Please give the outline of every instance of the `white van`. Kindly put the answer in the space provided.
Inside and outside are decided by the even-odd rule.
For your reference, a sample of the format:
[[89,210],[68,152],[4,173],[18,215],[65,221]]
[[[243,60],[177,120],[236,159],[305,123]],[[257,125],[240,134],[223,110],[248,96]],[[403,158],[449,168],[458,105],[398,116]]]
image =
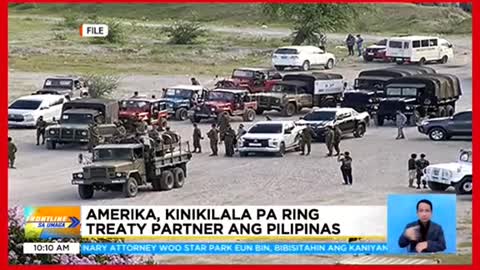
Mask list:
[[9,105],[8,112],[8,124],[12,127],[35,127],[37,121],[40,116],[43,116],[44,120],[48,122],[52,121],[54,117],[58,120],[61,116],[62,107],[65,101],[65,97],[62,95],[52,95],[48,94],[46,95],[35,95],[25,96],[17,99]]
[[420,36],[407,36],[403,37],[399,37],[389,38],[386,51],[386,56],[398,64],[409,63],[413,63],[424,64],[428,62],[438,62],[443,64],[454,57],[453,49],[453,45],[449,42],[447,40],[436,37]]

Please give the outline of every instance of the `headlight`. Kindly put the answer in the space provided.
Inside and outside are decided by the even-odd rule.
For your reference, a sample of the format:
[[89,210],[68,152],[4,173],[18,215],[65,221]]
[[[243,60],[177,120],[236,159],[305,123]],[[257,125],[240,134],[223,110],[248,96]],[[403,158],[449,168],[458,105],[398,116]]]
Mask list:
[[196,110],[199,111],[202,109],[200,107],[196,107]]
[[427,99],[424,100],[424,104],[428,105],[431,104],[431,100],[427,98]]
[[50,128],[49,133],[53,135],[54,134],[57,132],[55,129],[51,129]]
[[378,105],[374,105],[373,107],[375,111],[376,110],[379,108]]
[[26,115],[24,115],[25,122],[26,121],[33,121],[34,119],[32,115],[28,114]]
[[412,108],[413,107],[407,106],[406,105],[406,110],[411,110]]
[[84,177],[83,173],[77,173],[76,175],[75,173],[75,178],[81,179],[85,178]]
[[444,171],[444,176],[449,179],[453,176],[453,175],[452,171],[451,171],[447,170],[449,171]]
[[215,112],[215,108],[211,108],[211,111],[214,112]]
[[124,173],[118,172],[114,175],[119,178],[124,176]]
[[83,136],[87,136],[87,131],[82,131],[81,134]]
[[372,101],[374,100],[370,98],[368,101],[370,103],[374,102]]

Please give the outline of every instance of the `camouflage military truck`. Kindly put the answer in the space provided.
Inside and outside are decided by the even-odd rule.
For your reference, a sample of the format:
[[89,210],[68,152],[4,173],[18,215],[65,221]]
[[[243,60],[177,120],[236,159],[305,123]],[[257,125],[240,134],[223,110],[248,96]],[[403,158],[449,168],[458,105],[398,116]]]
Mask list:
[[48,127],[46,131],[46,145],[47,149],[56,149],[57,144],[64,144],[73,143],[86,144],[91,141],[91,127],[96,124],[113,123],[118,120],[119,110],[119,106],[118,101],[114,100],[88,98],[90,99],[78,99],[63,104],[61,118],[58,123],[58,124]]
[[424,74],[393,79],[386,83],[385,92],[386,97],[382,99],[376,109],[377,113],[375,118],[377,125],[382,126],[385,120],[396,120],[396,110],[402,111],[408,117],[410,125],[415,125],[421,120],[427,118],[445,117],[454,115],[456,102],[462,94],[459,78],[454,75],[447,74]]
[[343,78],[341,74],[325,73],[312,73],[308,74],[289,74],[284,76],[283,80],[274,84],[270,92],[252,94],[252,98],[257,101],[257,114],[261,114],[266,110],[276,110],[281,112],[285,116],[291,116],[296,113],[301,111],[302,108],[323,107],[335,107],[342,97],[343,89]]
[[90,164],[86,164],[81,172],[72,173],[72,185],[78,185],[78,192],[81,199],[89,199],[93,197],[95,191],[115,191],[122,192],[125,197],[136,197],[140,186],[152,185],[154,191],[170,190],[174,188],[179,188],[183,187],[187,173],[187,164],[191,159],[192,156],[188,142],[184,143],[180,141],[167,141],[172,138],[166,134],[162,134],[163,143],[156,144],[149,146],[134,138],[129,138],[124,140],[119,143],[98,145],[93,150],[92,158]]

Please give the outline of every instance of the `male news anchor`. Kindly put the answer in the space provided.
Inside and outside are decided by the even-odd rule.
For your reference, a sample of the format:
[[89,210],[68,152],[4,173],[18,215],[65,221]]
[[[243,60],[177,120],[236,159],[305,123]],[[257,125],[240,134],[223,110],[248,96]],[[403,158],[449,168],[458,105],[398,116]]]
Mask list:
[[440,252],[446,250],[446,244],[442,227],[438,224],[431,221],[433,206],[429,200],[419,200],[417,204],[417,215],[420,220],[407,224],[405,230],[399,239],[399,246],[402,248],[409,246],[408,248],[409,252],[426,253]]

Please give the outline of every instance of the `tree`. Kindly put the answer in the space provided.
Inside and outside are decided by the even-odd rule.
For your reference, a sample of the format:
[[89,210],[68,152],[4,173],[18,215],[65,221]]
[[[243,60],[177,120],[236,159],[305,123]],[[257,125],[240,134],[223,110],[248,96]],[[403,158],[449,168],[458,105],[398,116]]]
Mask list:
[[363,6],[348,4],[267,4],[263,6],[263,12],[272,18],[280,19],[292,22],[293,32],[293,45],[300,45],[305,42],[316,45],[322,45],[322,38],[325,37],[325,32],[339,30],[346,28],[352,22],[354,18],[360,14],[360,10],[367,8]]
[[198,38],[202,36],[206,33],[206,30],[202,28],[202,25],[196,22],[182,21],[176,21],[170,25],[162,28],[162,30],[168,34],[166,35],[170,38],[169,43],[172,44],[192,44]]
[[84,77],[87,83],[88,87],[89,96],[93,98],[107,97],[118,87],[119,83],[119,77],[111,75],[88,74]]

